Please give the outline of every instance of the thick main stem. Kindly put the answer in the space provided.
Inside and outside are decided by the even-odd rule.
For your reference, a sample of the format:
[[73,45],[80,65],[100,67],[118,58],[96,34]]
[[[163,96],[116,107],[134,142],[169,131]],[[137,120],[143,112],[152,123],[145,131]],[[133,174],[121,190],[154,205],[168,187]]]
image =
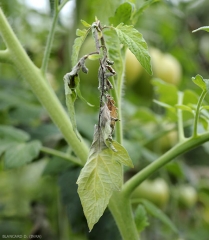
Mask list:
[[79,140],[73,130],[72,125],[66,112],[57,97],[53,91],[46,82],[41,72],[32,62],[22,47],[17,38],[6,19],[1,9],[0,10],[0,31],[9,51],[11,52],[13,57],[12,61],[14,65],[20,73],[25,80],[30,84],[32,90],[41,103],[46,109],[51,118],[60,130],[68,143],[72,148],[77,156],[81,159],[82,163],[84,164],[87,158],[88,153],[88,149],[84,142]]
[[131,207],[130,198],[124,197],[122,193],[120,192],[115,192],[112,196],[111,198],[108,206],[114,218],[119,230],[123,240],[140,240],[139,235],[137,231]]

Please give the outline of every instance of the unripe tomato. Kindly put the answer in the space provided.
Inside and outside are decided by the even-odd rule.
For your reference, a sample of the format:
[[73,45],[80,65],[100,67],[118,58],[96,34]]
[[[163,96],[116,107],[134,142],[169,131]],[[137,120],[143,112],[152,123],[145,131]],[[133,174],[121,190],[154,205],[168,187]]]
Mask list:
[[174,198],[175,196],[180,206],[185,208],[190,208],[194,206],[196,204],[197,200],[197,193],[194,187],[190,185],[186,184],[178,186],[174,189]]
[[167,203],[168,202],[170,193],[169,194],[169,189],[168,185],[164,179],[158,178],[153,181],[149,180],[146,180],[135,189],[132,195],[133,200],[134,199],[139,198],[143,198],[148,200],[160,207],[164,207]]
[[163,53],[159,50],[151,47],[150,52],[153,70],[153,73],[154,77],[160,78],[166,82],[176,85],[177,85],[180,83],[182,74],[181,66],[177,59],[175,57],[168,53]]

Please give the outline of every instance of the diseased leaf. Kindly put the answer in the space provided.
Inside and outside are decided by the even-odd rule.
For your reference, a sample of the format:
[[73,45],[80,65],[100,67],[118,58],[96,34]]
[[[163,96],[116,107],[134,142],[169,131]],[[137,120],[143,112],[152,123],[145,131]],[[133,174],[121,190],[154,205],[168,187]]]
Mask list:
[[87,36],[89,34],[90,28],[88,30],[84,29],[85,30],[79,30],[79,28],[76,32],[76,35],[79,36],[75,39],[72,51],[72,59],[71,57],[72,66],[75,66],[78,60],[78,57],[81,47]]
[[124,26],[121,22],[116,28],[114,28],[118,36],[121,43],[127,46],[130,50],[136,57],[137,59],[149,74],[152,75],[151,63],[151,59],[148,51],[148,47],[147,44],[143,38],[142,34],[137,31],[133,26],[125,25]]
[[133,168],[134,166],[131,159],[130,158],[128,153],[126,149],[121,145],[117,142],[116,141],[112,141],[112,144],[113,146],[116,150],[116,152],[113,152],[114,157],[114,161],[115,160],[126,166]]
[[24,143],[14,144],[11,148],[6,150],[4,157],[4,161],[6,169],[7,168],[12,168],[19,167],[27,163],[31,162],[34,158],[38,156],[41,147],[41,143],[38,141],[35,140],[28,143]]
[[130,3],[128,2],[126,2],[122,4],[116,9],[115,14],[114,16],[109,18],[109,22],[115,26],[116,26],[121,23],[128,24],[130,23],[130,20],[134,6]]
[[136,211],[135,212],[134,218],[135,222],[138,232],[142,232],[146,227],[147,226],[149,226],[148,217],[147,218],[147,213],[143,205],[139,204],[137,207]]
[[197,75],[194,77],[192,77],[192,81],[204,91],[205,90],[209,91],[209,79],[203,79],[203,78],[202,76],[198,74],[199,75]]
[[91,232],[92,229],[96,222],[97,223],[99,219],[102,215],[108,204],[113,191],[120,191],[122,184],[122,167],[120,163],[114,159],[114,152],[110,149],[106,148],[97,152],[91,151],[88,158],[87,162],[81,171],[80,175],[77,181],[78,187],[78,193],[80,197],[84,212],[87,219],[88,225]]
[[197,29],[192,31],[193,33],[198,31],[203,30],[209,32],[209,26],[204,26],[202,27],[201,27]]
[[140,199],[140,201],[144,206],[148,213],[157,218],[161,221],[172,230],[174,231],[172,232],[178,233],[178,230],[172,221],[158,208],[152,203],[151,202],[144,199]]
[[116,32],[111,29],[104,32],[106,43],[108,49],[108,53],[110,60],[114,61],[114,65],[113,66],[117,74],[114,77],[115,80],[119,79],[121,81],[123,80],[123,76],[124,68],[123,60],[124,58],[122,56],[123,52],[121,51],[120,42],[117,36]]

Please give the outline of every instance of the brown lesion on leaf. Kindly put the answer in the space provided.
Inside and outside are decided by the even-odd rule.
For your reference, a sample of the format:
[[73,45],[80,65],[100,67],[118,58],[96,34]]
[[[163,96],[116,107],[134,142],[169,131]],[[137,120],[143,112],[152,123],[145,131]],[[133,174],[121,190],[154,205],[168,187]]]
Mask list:
[[112,98],[109,94],[107,97],[107,106],[110,112],[111,121],[110,126],[112,129],[112,133],[114,130],[115,124],[118,120],[119,122],[118,115],[118,110],[117,112],[118,108],[115,105],[115,101],[113,100],[113,96]]

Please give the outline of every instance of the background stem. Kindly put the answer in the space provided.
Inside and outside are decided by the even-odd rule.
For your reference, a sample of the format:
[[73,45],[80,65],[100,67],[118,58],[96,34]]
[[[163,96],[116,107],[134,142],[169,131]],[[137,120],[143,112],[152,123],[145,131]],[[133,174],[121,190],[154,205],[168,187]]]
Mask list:
[[196,111],[194,122],[193,133],[193,137],[197,137],[198,133],[197,134],[198,123],[200,112],[200,108],[204,99],[207,94],[207,90],[206,90],[202,91],[202,92],[199,98]]
[[204,133],[206,134],[199,135],[198,138],[190,138],[178,144],[171,149],[159,158],[140,171],[140,172],[135,175],[123,185],[122,193],[123,191],[125,195],[125,196],[129,197],[136,187],[146,179],[153,173],[163,166],[168,163],[176,157],[196,147],[209,140],[209,133]]

